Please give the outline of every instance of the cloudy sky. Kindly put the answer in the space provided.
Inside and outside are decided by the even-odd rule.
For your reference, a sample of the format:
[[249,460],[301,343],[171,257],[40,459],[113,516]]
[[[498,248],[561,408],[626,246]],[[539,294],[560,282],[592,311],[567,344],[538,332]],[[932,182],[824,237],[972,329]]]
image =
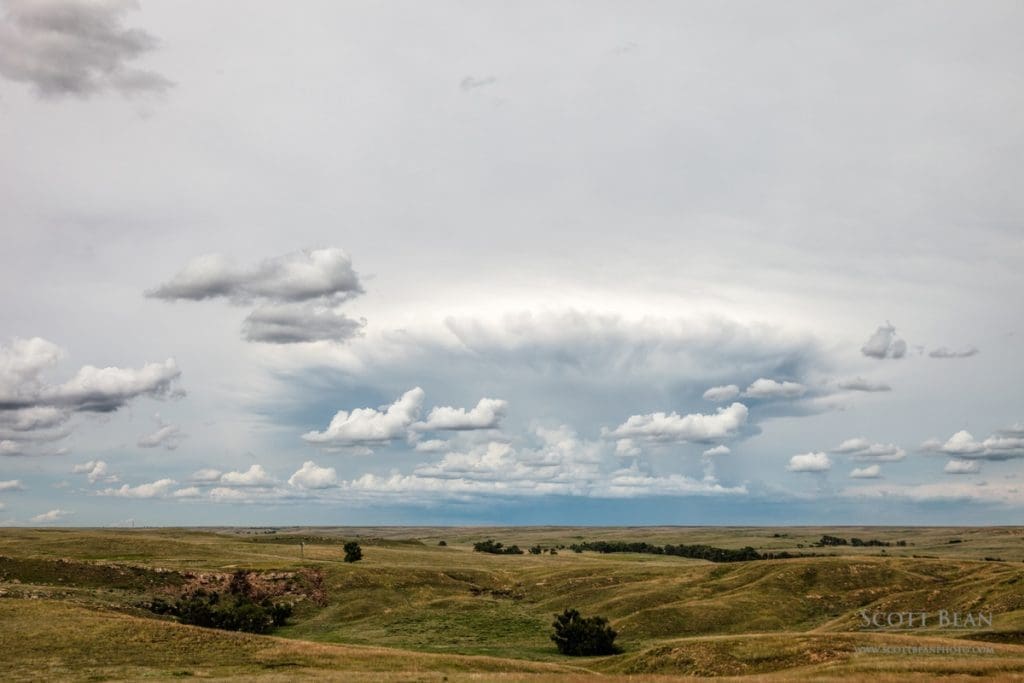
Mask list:
[[604,2],[304,2],[283,12],[279,2],[1,0],[0,30],[0,523],[15,525],[481,523],[784,523],[1018,524],[1024,512],[1024,193],[1019,192],[1024,163],[1024,5],[1018,2]]

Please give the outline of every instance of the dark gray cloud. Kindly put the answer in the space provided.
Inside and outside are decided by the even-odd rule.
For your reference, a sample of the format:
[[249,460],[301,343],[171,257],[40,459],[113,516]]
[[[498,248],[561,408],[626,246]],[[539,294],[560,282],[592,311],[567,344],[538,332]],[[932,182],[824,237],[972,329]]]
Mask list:
[[846,440],[830,452],[848,455],[856,459],[861,460],[880,462],[901,461],[906,455],[905,450],[893,444],[873,443],[861,437]]
[[960,350],[952,350],[946,347],[940,347],[931,351],[928,355],[932,358],[943,359],[951,359],[966,358],[978,355],[979,351],[976,347],[970,347]]
[[200,301],[209,299],[224,298],[237,305],[261,302],[243,322],[242,334],[247,341],[280,344],[288,344],[321,341],[343,341],[359,335],[366,320],[355,320],[337,310],[336,306],[364,292],[348,254],[342,249],[332,247],[299,251],[268,259],[251,268],[237,268],[224,256],[217,254],[206,255],[194,259],[168,281],[145,294],[149,297],[171,301],[178,300]]
[[86,97],[111,88],[125,94],[166,90],[172,83],[155,72],[129,67],[127,63],[137,59],[157,46],[157,41],[150,33],[137,28],[127,28],[122,24],[125,13],[138,7],[132,0],[6,0],[3,4],[6,13],[0,21],[0,74],[11,80],[29,83],[44,97],[71,96]]
[[366,319],[355,320],[334,309],[317,305],[303,304],[263,305],[254,311],[243,321],[242,335],[247,341],[283,344],[323,341],[343,341],[359,335],[366,324]]
[[886,392],[891,391],[891,386],[885,383],[879,382],[873,382],[861,377],[856,377],[846,380],[839,380],[838,387],[843,390],[851,391],[874,392]]
[[265,260],[253,268],[237,269],[226,257],[216,254],[201,256],[190,262],[169,281],[146,293],[148,297],[169,300],[190,300],[195,301],[223,297],[238,303],[247,303],[257,299],[279,302],[297,302],[325,299],[340,301],[362,293],[363,290],[347,253],[339,247],[298,251]]
[[881,359],[888,358],[896,359],[903,358],[908,350],[906,342],[896,336],[896,328],[888,321],[885,325],[879,326],[875,332],[861,348],[862,354],[869,357]]
[[1001,436],[1024,438],[1024,423],[1018,422],[1009,427],[997,430],[997,434]]

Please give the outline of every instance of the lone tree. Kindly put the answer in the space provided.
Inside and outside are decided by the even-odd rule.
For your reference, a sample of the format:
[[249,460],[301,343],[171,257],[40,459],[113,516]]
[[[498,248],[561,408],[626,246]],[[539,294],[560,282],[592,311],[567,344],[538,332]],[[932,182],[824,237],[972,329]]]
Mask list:
[[360,545],[354,541],[349,541],[344,544],[343,548],[345,553],[344,560],[346,562],[355,562],[362,559],[362,553]]
[[613,644],[617,634],[609,625],[606,618],[598,616],[583,618],[576,609],[567,609],[560,615],[555,615],[556,619],[553,623],[554,632],[550,637],[555,643],[560,653],[572,656],[606,655],[618,653],[618,648]]

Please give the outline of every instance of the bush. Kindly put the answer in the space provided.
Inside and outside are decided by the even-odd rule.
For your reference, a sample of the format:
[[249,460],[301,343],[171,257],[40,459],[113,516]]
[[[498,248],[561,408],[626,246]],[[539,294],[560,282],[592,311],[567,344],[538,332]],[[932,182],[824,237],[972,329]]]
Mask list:
[[832,546],[849,545],[846,539],[829,535],[823,535],[816,545],[821,546]]
[[343,548],[345,553],[344,560],[346,562],[353,562],[360,561],[362,558],[361,546],[355,541],[345,542]]
[[445,540],[441,540],[438,542],[438,546],[447,546],[447,544]]
[[560,615],[555,615],[556,619],[552,625],[554,632],[550,637],[555,643],[561,654],[572,656],[586,656],[615,654],[619,651],[614,644],[617,634],[608,624],[607,619],[597,616],[585,618],[575,609],[567,609]]
[[273,603],[268,600],[257,603],[244,594],[235,594],[221,599],[220,593],[200,591],[180,598],[173,604],[158,598],[146,606],[154,613],[175,616],[180,623],[210,628],[257,633],[268,633],[273,627],[285,625],[293,610],[292,604],[284,603]]

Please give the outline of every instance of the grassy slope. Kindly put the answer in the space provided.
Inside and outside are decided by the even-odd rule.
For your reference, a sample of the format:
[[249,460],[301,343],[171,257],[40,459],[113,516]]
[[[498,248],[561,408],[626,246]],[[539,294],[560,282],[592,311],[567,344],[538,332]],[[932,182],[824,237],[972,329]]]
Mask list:
[[384,648],[324,645],[179,625],[171,622],[93,610],[56,601],[8,599],[0,602],[0,652],[0,680],[36,680],[138,678],[156,675],[218,677],[266,675],[301,675],[352,680],[346,672],[376,673],[375,678],[390,676],[403,678],[424,676],[431,681],[430,672],[553,673],[572,671],[565,667],[494,658],[428,654],[388,650]]
[[[4,630],[0,638],[9,672],[49,666],[107,677],[87,653],[102,653],[125,632],[158,633],[168,647],[119,647],[120,660],[108,664],[134,678],[131,666],[173,674],[176,666],[217,676],[300,671],[313,667],[372,672],[379,647],[359,649],[315,645],[308,641],[403,648],[403,655],[388,654],[402,680],[411,671],[434,672],[513,671],[565,665],[547,638],[552,613],[569,606],[611,617],[627,652],[611,659],[569,660],[569,664],[607,673],[727,675],[786,672],[786,676],[848,675],[852,672],[917,672],[924,678],[955,673],[1011,676],[1024,670],[1024,564],[1019,561],[1024,542],[1019,530],[785,529],[782,539],[763,529],[440,529],[282,530],[273,534],[172,530],[0,530],[0,554],[18,559],[0,563],[1,621],[36,628],[39,640],[62,640],[73,630],[80,637],[50,656]],[[277,632],[289,640],[204,631],[143,617],[130,606],[160,581],[174,582],[176,574],[95,567],[112,561],[140,567],[197,570],[320,568],[331,597],[326,607],[301,606],[294,624]],[[470,552],[469,542],[489,537],[518,545],[571,543],[582,537],[796,550],[822,534],[911,541],[907,548],[839,550],[840,556],[719,565],[676,557],[561,553],[556,556],[491,556]],[[995,647],[996,655],[947,656],[860,655],[853,648],[866,642],[950,642],[951,633],[858,634],[857,608],[886,610],[929,609],[992,610],[1001,644],[951,641]],[[364,561],[352,566],[341,562],[340,539],[364,533]],[[96,627],[64,626],[89,618],[103,621],[112,634],[98,638]],[[200,642],[192,658],[180,659],[177,642]],[[89,562],[90,571],[56,561],[60,557]],[[65,622],[52,616],[65,610],[76,614]],[[985,555],[1018,561],[984,562]],[[306,541],[304,557],[299,557],[298,540]],[[462,655],[490,655],[492,659],[468,659]],[[967,539],[966,543],[948,544],[953,537]],[[12,600],[36,595],[40,601]]]

